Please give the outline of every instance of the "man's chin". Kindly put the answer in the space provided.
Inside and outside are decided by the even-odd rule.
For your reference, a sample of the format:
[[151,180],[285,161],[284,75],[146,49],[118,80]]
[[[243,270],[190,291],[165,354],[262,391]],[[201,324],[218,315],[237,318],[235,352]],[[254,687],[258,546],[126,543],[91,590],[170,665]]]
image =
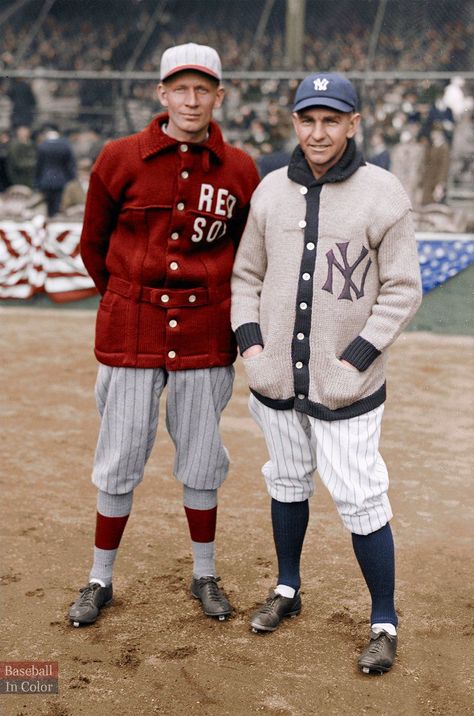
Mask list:
[[320,165],[324,166],[325,165],[330,161],[328,157],[324,155],[319,154],[315,155],[316,154],[311,154],[307,156],[308,161],[315,165]]
[[311,157],[313,157],[318,160],[327,161],[329,156],[329,154],[328,150],[315,150],[313,149],[309,152]]
[[183,121],[181,124],[181,128],[184,132],[185,131],[194,133],[202,131],[204,128],[202,122],[194,121],[190,120],[188,121]]

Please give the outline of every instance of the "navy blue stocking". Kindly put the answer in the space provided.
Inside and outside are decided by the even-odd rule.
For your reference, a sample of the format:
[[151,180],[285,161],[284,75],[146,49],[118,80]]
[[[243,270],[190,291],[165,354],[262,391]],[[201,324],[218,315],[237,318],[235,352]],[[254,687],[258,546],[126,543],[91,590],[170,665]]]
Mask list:
[[398,621],[394,604],[395,572],[394,543],[390,526],[388,522],[384,527],[368,535],[352,534],[352,542],[354,551],[370,593],[372,601],[371,624],[378,623],[392,623],[396,628]]
[[274,539],[278,560],[279,573],[278,584],[287,585],[298,591],[301,583],[300,576],[300,560],[304,539],[309,517],[309,501],[286,503],[272,499],[271,506],[271,513]]

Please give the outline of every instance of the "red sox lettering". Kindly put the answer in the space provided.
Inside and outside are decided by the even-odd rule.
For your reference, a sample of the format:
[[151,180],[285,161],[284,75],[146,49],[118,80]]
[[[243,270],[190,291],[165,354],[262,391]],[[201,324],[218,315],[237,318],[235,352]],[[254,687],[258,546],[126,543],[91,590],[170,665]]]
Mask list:
[[[209,214],[225,217],[226,220],[232,218],[233,212],[237,199],[229,190],[221,187],[216,189],[210,184],[202,182],[201,187],[198,207],[198,211],[204,211]],[[200,216],[195,219],[193,228],[194,232],[191,237],[191,241],[198,242],[204,238],[208,243],[224,236],[227,230],[227,223],[225,220],[215,219],[208,217]]]

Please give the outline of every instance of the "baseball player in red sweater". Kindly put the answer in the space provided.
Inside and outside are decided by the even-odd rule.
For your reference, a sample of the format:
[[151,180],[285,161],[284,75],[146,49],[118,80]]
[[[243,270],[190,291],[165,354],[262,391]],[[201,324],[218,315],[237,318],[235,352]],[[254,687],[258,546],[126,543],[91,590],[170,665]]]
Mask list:
[[167,112],[156,117],[142,132],[107,143],[99,156],[91,175],[81,240],[81,256],[102,297],[96,321],[95,355],[100,363],[96,386],[96,398],[101,420],[92,478],[98,489],[94,558],[88,581],[69,611],[69,618],[75,626],[95,622],[102,606],[111,602],[113,565],[131,507],[135,487],[141,482],[157,431],[159,403],[163,390],[167,386],[166,425],[176,449],[174,475],[183,485],[184,507],[189,527],[194,561],[191,594],[201,601],[205,615],[226,619],[233,609],[217,583],[214,546],[217,509],[217,491],[228,473],[229,459],[219,433],[219,419],[232,393],[236,347],[230,324],[230,279],[235,251],[246,222],[251,195],[258,182],[258,171],[249,156],[226,143],[211,114],[223,101],[220,58],[211,47],[190,43],[166,49],[162,57],[158,96]]

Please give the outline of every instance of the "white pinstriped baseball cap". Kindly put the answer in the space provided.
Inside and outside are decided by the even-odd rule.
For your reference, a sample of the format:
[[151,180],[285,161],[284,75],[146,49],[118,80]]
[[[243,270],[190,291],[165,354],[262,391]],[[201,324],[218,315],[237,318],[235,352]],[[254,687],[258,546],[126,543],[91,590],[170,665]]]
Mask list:
[[217,51],[211,47],[194,43],[188,43],[171,47],[164,51],[161,59],[160,72],[160,78],[163,80],[178,72],[185,70],[195,70],[208,75],[216,79],[221,80],[222,74],[221,62]]

